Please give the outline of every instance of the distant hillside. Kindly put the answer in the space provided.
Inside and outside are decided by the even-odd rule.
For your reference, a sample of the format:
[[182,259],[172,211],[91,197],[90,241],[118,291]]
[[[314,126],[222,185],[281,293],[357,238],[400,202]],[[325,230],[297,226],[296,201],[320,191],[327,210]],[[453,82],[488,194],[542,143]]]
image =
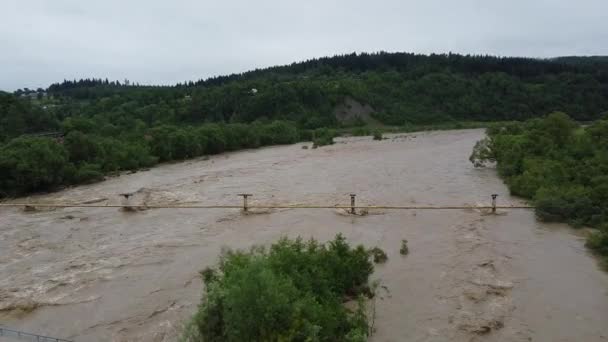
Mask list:
[[132,82],[91,79],[67,81],[51,85],[48,89],[20,90],[12,94],[0,94],[0,196],[16,195],[102,179],[105,174],[151,166],[160,161],[179,160],[212,153],[306,140],[314,137],[319,144],[331,143],[332,129],[346,126],[371,125],[408,126],[465,121],[521,120],[542,116],[554,111],[564,111],[577,120],[586,121],[598,118],[608,111],[608,66],[603,57],[565,57],[553,59],[509,58],[487,56],[437,55],[420,55],[404,53],[376,53],[334,56],[169,86],[141,86]]
[[51,130],[57,130],[60,126],[60,122],[56,114],[45,110],[42,107],[32,103],[29,97],[22,98],[18,96],[0,91],[0,143],[8,139],[22,134],[40,132]]
[[608,67],[608,56],[590,56],[586,57],[570,56],[565,56],[551,59],[555,62],[558,62],[567,64],[583,66],[589,66],[602,68],[605,71]]
[[349,97],[376,109],[374,118],[386,124],[427,123],[450,120],[521,120],[558,110],[567,112],[576,119],[587,120],[595,118],[608,109],[608,64],[603,57],[565,57],[549,60],[525,58],[506,58],[487,56],[465,56],[454,54],[428,56],[404,53],[378,53],[374,54],[354,54],[322,58],[296,63],[180,84],[170,87],[137,86],[126,83],[97,80],[68,81],[51,85],[48,89],[49,94],[64,98],[62,103],[69,103],[70,99],[86,100],[86,105],[79,103],[78,113],[93,116],[116,111],[126,111],[128,116],[152,124],[156,122],[201,122],[205,121],[248,122],[260,119],[283,119],[296,121],[303,127],[313,128],[338,124],[333,114],[335,107],[343,104],[345,98]]

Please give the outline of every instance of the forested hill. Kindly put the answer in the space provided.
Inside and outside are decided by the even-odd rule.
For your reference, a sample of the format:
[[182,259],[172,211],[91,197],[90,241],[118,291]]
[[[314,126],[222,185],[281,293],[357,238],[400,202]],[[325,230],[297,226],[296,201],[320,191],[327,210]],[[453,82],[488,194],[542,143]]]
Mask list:
[[448,120],[499,120],[524,119],[560,109],[578,120],[591,120],[608,110],[608,60],[597,57],[570,57],[545,60],[526,58],[503,58],[487,56],[437,55],[421,55],[402,53],[379,53],[375,54],[354,54],[324,58],[181,84],[171,87],[145,87],[104,80],[67,81],[49,86],[49,94],[87,101],[85,108],[71,109],[69,114],[101,115],[120,110],[149,124],[156,122],[200,122],[205,121],[250,122],[261,118],[294,120],[304,127],[313,128],[337,124],[332,114],[335,107],[347,96],[372,106],[376,118],[385,124],[400,125],[408,123],[431,123]]
[[[416,125],[470,121],[522,120],[556,111],[565,112],[578,121],[588,121],[605,116],[608,110],[608,61],[603,57],[568,57],[552,59],[506,58],[488,56],[422,55],[403,53],[377,53],[341,55],[168,86],[143,86],[127,81],[111,81],[104,79],[82,79],[54,84],[45,89],[21,89],[12,94],[0,92],[0,196],[15,195],[98,179],[111,172],[148,166],[160,161],[181,159],[229,150],[292,142],[302,139],[332,136],[326,129],[367,124],[411,127]],[[35,135],[51,131],[66,135],[63,141]]]
[[570,56],[562,56],[564,57],[559,57],[552,59],[553,61],[563,63],[575,65],[592,67],[597,69],[601,69],[605,72],[608,68],[608,56],[590,56],[586,57]]

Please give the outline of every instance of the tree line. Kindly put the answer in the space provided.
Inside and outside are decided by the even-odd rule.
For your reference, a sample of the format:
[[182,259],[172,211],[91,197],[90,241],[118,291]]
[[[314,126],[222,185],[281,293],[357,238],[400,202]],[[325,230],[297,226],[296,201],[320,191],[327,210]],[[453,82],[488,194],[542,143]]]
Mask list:
[[101,180],[106,175],[126,170],[135,170],[152,166],[160,162],[180,160],[242,149],[281,144],[289,144],[304,140],[312,140],[313,135],[320,136],[327,134],[326,129],[312,130],[301,130],[294,123],[286,121],[275,121],[267,123],[239,124],[217,124],[213,123],[191,126],[162,125],[149,128],[144,125],[134,128],[126,133],[115,135],[113,129],[101,130],[85,121],[70,119],[64,123],[65,136],[61,138],[52,138],[32,136],[22,136],[0,146],[0,197],[21,195],[33,192],[52,190],[62,186],[91,182]]
[[600,120],[586,127],[581,126],[564,113],[556,112],[544,118],[537,118],[521,123],[513,123],[506,125],[496,125],[488,130],[488,139],[477,144],[472,156],[473,162],[496,161],[499,174],[504,178],[512,194],[531,199],[535,205],[538,218],[545,221],[567,222],[576,227],[594,227],[599,230],[588,238],[587,246],[602,255],[608,258],[608,120]]
[[[312,137],[311,131],[321,130],[315,138],[319,145],[330,143],[333,130],[350,125],[364,125],[365,121],[340,122],[333,111],[348,98],[373,106],[372,116],[381,124],[409,128],[422,125],[451,125],[466,121],[495,121],[524,120],[554,111],[565,111],[578,121],[594,120],[603,117],[608,109],[608,62],[595,58],[591,60],[575,57],[553,60],[448,54],[440,55],[420,55],[404,53],[377,53],[373,54],[351,54],[322,58],[249,72],[168,86],[143,86],[133,82],[102,79],[67,80],[49,86],[44,97],[21,97],[14,94],[0,93],[0,148],[3,152],[2,173],[9,176],[1,182],[0,192],[13,195],[101,178],[102,174],[152,165],[157,162],[180,159],[228,150],[288,142]],[[55,131],[66,136],[63,142],[36,137],[36,133]],[[41,176],[55,162],[65,164],[65,168],[54,168],[48,176]],[[46,161],[35,157],[47,149],[53,157]],[[16,154],[33,158],[19,161]]]

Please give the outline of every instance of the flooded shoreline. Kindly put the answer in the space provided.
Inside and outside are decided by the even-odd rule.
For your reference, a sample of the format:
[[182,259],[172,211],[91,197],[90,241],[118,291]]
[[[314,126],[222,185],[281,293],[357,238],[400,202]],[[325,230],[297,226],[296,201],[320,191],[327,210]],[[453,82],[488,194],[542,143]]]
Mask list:
[[[327,240],[342,232],[350,242],[382,247],[390,259],[373,274],[387,290],[378,297],[374,341],[530,341],[605,341],[608,337],[608,277],[584,248],[584,241],[564,225],[546,225],[535,220],[533,211],[513,210],[494,216],[474,210],[426,211],[380,211],[368,216],[341,215],[334,209],[276,209],[253,215],[242,215],[238,209],[154,209],[130,213],[114,208],[76,208],[24,212],[18,209],[0,208],[0,321],[12,328],[82,341],[176,341],[182,326],[195,311],[203,289],[197,272],[216,261],[221,247],[247,248],[254,244],[267,244],[283,236],[301,236]],[[488,204],[491,193],[498,193],[500,205],[523,204],[510,196],[493,169],[475,169],[468,160],[473,144],[484,135],[481,129],[391,135],[380,143],[365,137],[339,139],[337,145],[305,150],[300,144],[243,151],[160,166],[98,183],[30,197],[37,202],[83,202],[106,197],[106,203],[120,204],[120,193],[135,193],[133,204],[193,204],[240,205],[239,193],[253,193],[252,204],[348,205],[348,193],[356,193],[358,205],[465,205]],[[400,240],[409,240],[410,254],[406,257],[399,255]]]

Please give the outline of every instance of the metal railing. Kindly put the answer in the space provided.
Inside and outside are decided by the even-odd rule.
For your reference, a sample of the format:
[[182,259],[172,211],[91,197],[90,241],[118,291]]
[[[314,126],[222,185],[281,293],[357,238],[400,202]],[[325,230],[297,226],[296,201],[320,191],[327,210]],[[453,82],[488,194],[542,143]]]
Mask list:
[[[242,209],[245,213],[252,209],[345,209],[351,214],[357,215],[357,210],[372,210],[376,209],[391,210],[451,210],[474,209],[489,209],[492,213],[496,213],[497,209],[533,209],[536,207],[527,205],[503,206],[498,206],[496,201],[498,194],[491,194],[491,205],[482,206],[460,205],[432,206],[434,205],[406,205],[402,206],[388,205],[368,205],[360,206],[356,205],[356,194],[349,194],[350,200],[350,205],[301,205],[297,204],[279,205],[249,205],[249,199],[254,194],[239,194],[243,199],[243,205],[199,205],[195,204],[189,205],[132,205],[128,203],[118,204],[108,204],[104,205],[100,204],[42,203],[0,203],[0,207],[23,207],[27,209],[37,208],[114,208],[137,209]],[[11,336],[35,338],[36,341],[73,342],[69,340],[22,332],[5,328],[0,326],[0,336],[7,336],[6,333],[11,333]],[[128,201],[132,194],[120,194]]]
[[43,342],[72,342],[74,341],[65,339],[52,337],[41,335],[10,329],[0,326],[0,336],[15,337],[19,339],[29,339],[30,341]]
[[469,205],[365,205],[356,205],[356,194],[349,194],[350,198],[350,205],[310,205],[306,204],[266,205],[251,205],[248,200],[254,194],[239,194],[243,199],[243,205],[206,205],[198,204],[176,205],[149,205],[147,204],[139,205],[127,203],[129,199],[132,195],[123,194],[127,202],[122,204],[89,204],[67,203],[0,203],[0,207],[23,207],[27,209],[40,208],[115,208],[138,209],[241,209],[246,212],[251,209],[347,209],[350,213],[355,214],[357,210],[451,210],[474,209],[491,209],[493,213],[498,209],[534,209],[534,206],[526,205],[515,205],[501,206],[497,205],[496,194],[492,194],[492,201],[490,205],[475,206]]

